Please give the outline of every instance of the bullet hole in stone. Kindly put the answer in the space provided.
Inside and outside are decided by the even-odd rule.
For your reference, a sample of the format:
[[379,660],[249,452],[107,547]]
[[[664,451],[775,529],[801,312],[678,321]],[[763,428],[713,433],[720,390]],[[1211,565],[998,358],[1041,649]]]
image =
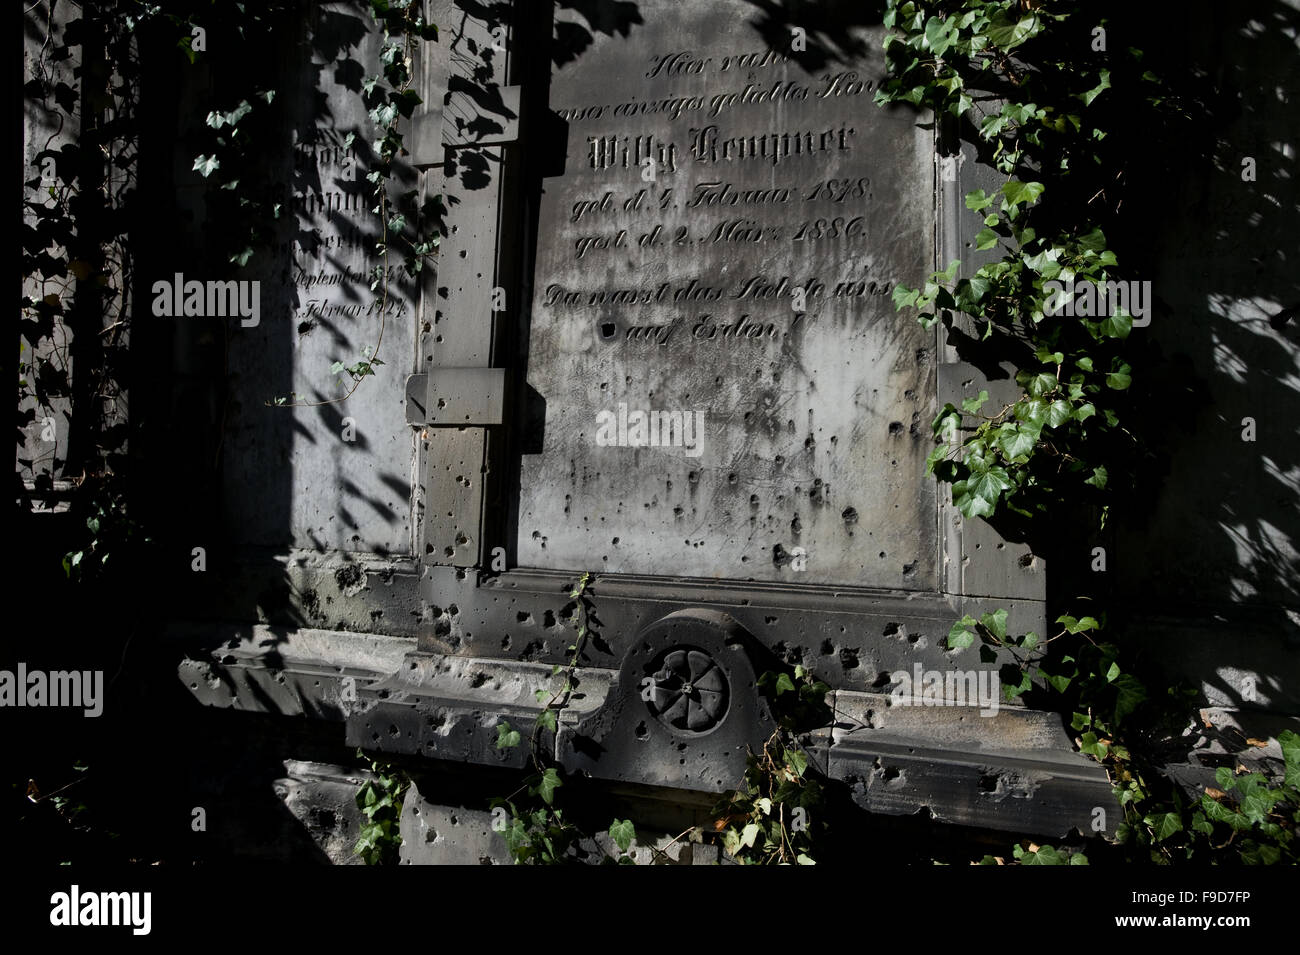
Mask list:
[[858,653],[856,649],[850,648],[842,648],[839,652],[839,658],[842,668],[846,671],[856,669],[859,665]]
[[615,336],[618,328],[614,322],[605,322],[600,324],[600,332],[603,339],[608,340],[612,340]]
[[462,258],[466,258],[467,256],[467,250],[460,250],[458,254]]
[[615,537],[611,540],[612,545],[618,545],[620,540],[620,538],[619,537]]
[[359,566],[355,564],[348,564],[338,569],[334,574],[335,580],[340,590],[346,596],[353,596],[365,586],[365,575]]
[[449,558],[454,557],[455,553],[455,549],[451,546],[444,547],[444,556]]
[[903,565],[902,571],[904,576],[912,576],[915,572],[917,566],[919,562],[915,560]]
[[978,785],[979,790],[983,792],[996,792],[998,785],[998,779],[996,775],[990,774],[985,774],[980,777]]
[[675,517],[679,518],[684,514],[684,509],[680,506],[675,506],[673,509],[673,513]]
[[635,735],[637,739],[642,740],[646,739],[648,736],[648,731],[646,723],[642,720],[637,726],[635,730]]
[[773,564],[779,567],[790,562],[791,557],[779,542],[773,548],[773,555],[772,560]]
[[451,622],[445,618],[440,617],[434,621],[434,633],[436,637],[447,637],[451,632]]
[[1033,554],[1027,552],[1018,559],[1019,566],[1023,568],[1027,568],[1031,566],[1034,560]]
[[783,455],[776,455],[774,459],[774,463],[779,466],[784,464],[785,460]]
[[519,611],[516,616],[517,622],[522,624],[529,625],[533,624],[533,618],[531,612],[525,611]]
[[914,390],[910,389],[906,389],[904,392],[904,397],[910,400],[915,398],[916,394]]
[[395,724],[390,724],[389,730],[389,734],[391,738],[396,738],[400,737],[400,732]]
[[882,636],[895,636],[900,634],[900,625],[896,622],[888,622],[885,626],[882,632]]
[[477,689],[487,682],[488,678],[486,674],[481,672],[477,672],[472,676],[470,685],[472,689]]
[[883,782],[892,782],[896,780],[900,782],[903,780],[903,774],[897,767],[891,766],[885,769],[882,775]]
[[822,641],[820,649],[821,656],[831,656],[834,652],[834,648],[832,642],[828,639]]
[[797,536],[801,534],[802,524],[798,514],[791,520],[791,530],[794,535]]
[[510,649],[511,641],[511,637],[507,635],[508,636],[503,637],[501,643],[501,648],[503,651],[507,651]]
[[896,421],[890,423],[888,428],[890,436],[897,436],[902,434],[903,430],[903,423]]
[[310,331],[315,327],[315,322],[305,321],[298,325],[297,330],[300,335],[304,335]]
[[851,525],[858,522],[859,516],[855,508],[850,506],[844,509],[841,515],[842,519],[846,525]]
[[876,679],[871,685],[872,690],[883,691],[892,685],[892,675],[888,672],[881,672]]
[[543,616],[543,626],[546,628],[553,628],[556,624],[556,618],[554,612],[550,610],[545,610]]
[[686,761],[684,757],[679,760],[679,764],[681,765],[685,765]]
[[699,473],[696,471],[689,471],[688,474],[688,483],[695,485],[699,483]]
[[737,475],[733,472],[728,474],[728,484],[734,485],[737,483],[738,479]]

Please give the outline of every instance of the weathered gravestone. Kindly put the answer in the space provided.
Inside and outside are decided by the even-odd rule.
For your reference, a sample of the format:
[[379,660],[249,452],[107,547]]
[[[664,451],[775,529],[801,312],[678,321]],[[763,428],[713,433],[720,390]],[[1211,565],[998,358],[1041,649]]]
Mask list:
[[438,618],[402,669],[362,693],[368,701],[349,718],[349,738],[367,746],[479,763],[523,765],[525,753],[495,748],[496,722],[530,723],[571,638],[569,589],[582,571],[598,574],[589,594],[600,626],[583,659],[582,691],[543,740],[567,768],[602,778],[713,793],[737,784],[748,746],[770,734],[773,719],[754,689],[758,672],[797,660],[830,680],[837,720],[807,739],[823,770],[850,783],[860,804],[888,812],[914,812],[921,804],[954,821],[1052,828],[1105,790],[1105,778],[1070,750],[1058,720],[1018,708],[885,709],[895,673],[982,667],[942,649],[953,618],[994,598],[1031,627],[1042,621],[1043,563],[984,528],[965,528],[923,475],[931,418],[959,381],[979,377],[913,321],[897,317],[889,295],[896,283],[935,267],[937,223],[953,214],[950,189],[938,185],[935,131],[923,116],[878,110],[871,96],[880,69],[878,28],[832,17],[835,50],[797,51],[792,33],[762,22],[751,3],[620,3],[519,14],[503,4],[476,18],[450,4],[448,110],[425,117],[416,164],[442,168],[451,210],[441,256],[431,358],[411,390],[426,399],[414,417],[429,427],[426,593]]
[[[298,456],[307,475],[286,514],[296,549],[285,563],[298,629],[241,628],[219,663],[190,664],[208,678],[224,667],[241,673],[204,697],[215,703],[345,719],[348,744],[475,766],[525,766],[527,748],[498,749],[496,724],[532,725],[573,641],[574,581],[589,571],[594,635],[584,646],[578,693],[539,741],[566,769],[617,782],[714,795],[738,784],[747,750],[771,734],[774,719],[755,685],[762,672],[800,662],[830,683],[833,720],[804,739],[817,765],[869,809],[1040,833],[1082,828],[1109,791],[1104,772],[1071,750],[1058,718],[970,697],[961,705],[889,706],[898,673],[996,672],[997,665],[944,649],[943,638],[957,616],[1003,605],[1024,629],[1043,628],[1044,563],[1026,548],[961,520],[924,472],[934,412],[969,380],[999,390],[891,303],[891,290],[956,257],[960,184],[928,116],[876,108],[871,97],[881,72],[879,25],[830,13],[801,35],[744,0],[489,4],[442,0],[429,10],[443,32],[422,63],[425,104],[407,136],[425,195],[445,195],[447,211],[436,276],[420,284],[412,322],[396,297],[390,370],[415,359],[400,408],[389,369],[348,400],[366,424],[371,460],[323,439],[335,420],[295,411],[300,438],[250,456]],[[326,331],[357,347],[376,303],[354,276],[368,266],[340,135],[352,126],[341,103],[299,143],[299,222],[316,239],[291,251],[292,310],[302,349]],[[415,553],[403,546],[402,440],[416,433]],[[259,639],[269,630],[277,657],[269,669]],[[337,76],[315,79],[330,104]]]

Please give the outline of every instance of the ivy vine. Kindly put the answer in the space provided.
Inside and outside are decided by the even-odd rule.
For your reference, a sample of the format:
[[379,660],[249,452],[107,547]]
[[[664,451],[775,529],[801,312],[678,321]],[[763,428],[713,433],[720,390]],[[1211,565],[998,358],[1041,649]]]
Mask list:
[[[1030,520],[1058,511],[1062,500],[1094,505],[1104,528],[1117,488],[1128,487],[1143,443],[1127,425],[1135,376],[1132,312],[1124,306],[1094,309],[1085,295],[1074,309],[1064,307],[1073,287],[1132,282],[1107,234],[1122,233],[1121,209],[1132,143],[1118,131],[1141,129],[1147,142],[1170,138],[1192,114],[1192,105],[1154,71],[1141,49],[1107,45],[1108,6],[1065,0],[886,0],[884,50],[889,74],[876,93],[878,105],[905,103],[929,109],[1005,178],[993,191],[977,189],[965,195],[965,209],[982,218],[972,246],[990,259],[964,274],[955,260],[916,287],[900,285],[892,293],[897,309],[913,309],[925,328],[940,325],[957,348],[1013,364],[1020,394],[993,408],[986,389],[944,406],[932,423],[936,442],[926,470],[951,488],[953,503],[965,518],[995,518],[1001,509]],[[1195,692],[1181,687],[1155,692],[1136,674],[1137,647],[1102,637],[1105,613],[1057,617],[1060,632],[1043,641],[1035,632],[1011,636],[1005,609],[957,621],[947,639],[950,650],[978,644],[985,663],[1004,661],[1000,676],[1007,699],[1044,691],[1069,719],[1079,750],[1105,765],[1125,816],[1116,838],[1130,858],[1163,863],[1206,857],[1253,863],[1294,861],[1299,802],[1295,786],[1300,759],[1295,733],[1279,735],[1285,764],[1280,786],[1243,767],[1218,769],[1217,785],[1192,798],[1162,772],[1157,742],[1187,725]],[[1024,864],[1080,864],[1083,854],[1027,843],[1015,847],[1014,860]]]

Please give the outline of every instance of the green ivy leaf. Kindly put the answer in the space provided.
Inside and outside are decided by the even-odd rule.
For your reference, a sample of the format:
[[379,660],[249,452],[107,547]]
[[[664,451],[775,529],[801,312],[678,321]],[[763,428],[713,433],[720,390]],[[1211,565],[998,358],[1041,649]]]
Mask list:
[[557,771],[554,767],[548,767],[543,774],[537,785],[537,792],[547,805],[552,805],[555,790],[563,785]]
[[627,852],[636,836],[634,825],[630,819],[621,821],[615,818],[608,831],[610,836],[621,852]]
[[1145,689],[1133,675],[1125,673],[1116,678],[1112,685],[1117,688],[1117,692],[1114,716],[1115,722],[1120,722],[1126,716],[1135,710],[1147,697]]
[[199,155],[195,160],[192,169],[200,172],[205,179],[214,171],[220,167],[219,160],[214,156],[209,156]]
[[785,751],[785,757],[788,764],[797,777],[802,777],[807,767],[807,758],[802,752],[792,748]]
[[1082,735],[1080,743],[1080,751],[1095,758],[1100,761],[1104,759],[1107,753],[1109,746],[1105,743],[1100,741],[1094,732],[1087,732]]
[[968,648],[974,641],[976,636],[974,629],[976,622],[973,617],[967,615],[954,624],[947,637],[947,644],[949,649],[956,650]]
[[1179,814],[1175,812],[1162,813],[1147,815],[1142,822],[1152,829],[1153,837],[1158,843],[1165,840],[1183,829]]
[[963,399],[962,403],[962,407],[965,412],[972,414],[977,413],[984,404],[988,401],[989,397],[987,390],[981,390],[978,396],[969,398]]
[[1023,182],[1013,179],[1003,185],[1001,190],[1004,196],[1004,206],[1010,206],[1017,205],[1023,202],[1034,202],[1042,195],[1045,190],[1044,184],[1037,182]]
[[521,734],[517,731],[512,729],[508,722],[503,721],[497,725],[497,735],[496,748],[501,749],[511,748],[519,744],[522,739]]
[[1012,19],[1007,9],[999,9],[990,18],[986,33],[991,43],[1004,50],[1009,51],[1024,43],[1042,29],[1041,21],[1037,14],[1032,13],[1020,19]]
[[990,613],[983,613],[980,618],[980,623],[987,629],[1000,641],[1006,642],[1008,611],[1001,608]]
[[1105,90],[1111,88],[1110,77],[1110,71],[1104,69],[1099,72],[1099,81],[1097,85],[1084,93],[1078,94],[1078,98],[1082,100],[1085,105],[1089,105]]
[[1285,768],[1284,782],[1286,786],[1300,790],[1300,735],[1290,730],[1285,730],[1279,734],[1277,738],[1283,753]]

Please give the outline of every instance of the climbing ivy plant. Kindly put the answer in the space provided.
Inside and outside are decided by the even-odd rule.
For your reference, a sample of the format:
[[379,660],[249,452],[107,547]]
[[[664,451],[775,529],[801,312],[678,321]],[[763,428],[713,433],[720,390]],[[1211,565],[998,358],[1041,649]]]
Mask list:
[[824,702],[830,687],[801,665],[795,665],[793,676],[785,671],[766,671],[757,682],[757,688],[767,699],[779,725],[757,754],[749,750],[743,784],[714,806],[715,831],[720,833],[722,849],[739,864],[815,864],[814,845],[816,834],[824,829],[824,790],[816,772],[810,769],[809,757],[797,740],[798,730],[828,723],[831,715]]
[[[504,836],[509,853],[517,864],[558,864],[575,860],[574,850],[586,836],[557,803],[556,791],[565,785],[560,770],[542,749],[543,731],[557,732],[557,716],[568,703],[578,684],[577,674],[586,645],[592,634],[592,606],[589,590],[592,574],[583,572],[569,594],[575,605],[571,619],[576,639],[566,648],[569,655],[566,665],[553,665],[551,677],[561,679],[554,688],[539,688],[535,694],[542,707],[534,722],[529,740],[529,758],[533,770],[509,796],[492,799],[490,804],[496,818],[502,821],[498,829]],[[617,851],[613,855],[601,850],[607,863],[634,864],[631,848],[636,835],[632,821],[614,818],[607,830]],[[497,725],[497,749],[510,749],[523,744],[523,734],[504,719]]]
[[356,755],[368,763],[370,774],[364,781],[357,793],[355,802],[363,817],[354,851],[368,865],[397,864],[401,847],[400,822],[404,795],[411,782],[405,773],[385,762],[367,757],[359,748]]
[[1117,110],[1150,116],[1153,130],[1179,114],[1177,102],[1135,49],[1109,50],[1105,41],[1107,24],[1085,2],[1027,3],[1022,0],[890,1],[884,14],[888,76],[876,93],[877,104],[907,103],[931,109],[940,120],[966,134],[1004,178],[997,188],[967,193],[964,209],[981,220],[973,249],[988,260],[963,274],[958,259],[917,287],[897,286],[893,298],[899,309],[913,308],[926,328],[941,323],[956,340],[967,339],[1015,365],[1020,397],[991,408],[986,390],[944,407],[932,424],[938,445],[928,459],[929,471],[951,486],[954,503],[967,518],[993,516],[1001,506],[1024,517],[1046,513],[1064,499],[1105,504],[1104,490],[1137,450],[1135,437],[1123,424],[1133,369],[1125,350],[1134,318],[1124,307],[1111,314],[1064,316],[1063,290],[1080,284],[1128,281],[1105,230],[1117,227],[1129,147],[1111,139]]
[[[1095,505],[1103,528],[1118,486],[1127,486],[1142,444],[1127,424],[1135,379],[1134,316],[1126,307],[1095,307],[1096,297],[1073,299],[1074,288],[1132,281],[1111,238],[1124,233],[1121,210],[1135,143],[1121,132],[1140,129],[1145,147],[1173,140],[1194,109],[1156,72],[1138,47],[1108,43],[1112,5],[1062,0],[887,0],[884,15],[887,76],[875,95],[879,106],[905,103],[931,110],[950,140],[965,139],[1001,178],[993,188],[970,191],[963,201],[978,265],[954,260],[919,284],[894,288],[897,309],[911,309],[924,327],[941,326],[956,349],[1013,365],[1019,394],[990,407],[986,389],[944,406],[932,423],[936,442],[927,470],[951,488],[953,503],[965,518],[996,518],[1004,512],[1033,520],[1058,511],[1063,501]],[[1000,676],[1008,700],[1044,688],[1068,717],[1079,749],[1106,766],[1125,816],[1116,836],[1132,857],[1162,863],[1228,852],[1247,864],[1295,860],[1297,748],[1294,733],[1278,737],[1286,760],[1283,783],[1274,789],[1263,774],[1225,767],[1197,801],[1164,776],[1151,742],[1186,725],[1195,694],[1181,689],[1151,690],[1133,671],[1134,647],[1100,637],[1106,614],[1058,617],[1059,633],[1044,640],[1034,633],[1011,636],[1005,609],[957,621],[947,639],[950,650],[979,644],[984,662],[1005,661]],[[1083,855],[1025,842],[1013,854],[1021,864],[1079,864]]]

